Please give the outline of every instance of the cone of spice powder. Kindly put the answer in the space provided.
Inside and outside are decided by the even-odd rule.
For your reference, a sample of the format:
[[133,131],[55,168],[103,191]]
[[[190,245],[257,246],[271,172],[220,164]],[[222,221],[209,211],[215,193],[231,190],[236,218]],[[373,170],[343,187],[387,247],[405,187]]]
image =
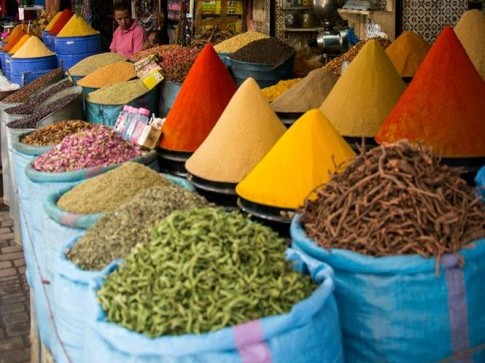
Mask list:
[[477,9],[465,11],[456,25],[454,30],[458,38],[464,47],[468,55],[484,81],[485,81],[485,44],[484,46],[485,38],[485,14]]
[[383,49],[375,39],[367,42],[338,81],[326,99],[319,108],[328,118],[342,136],[359,137],[373,137],[396,103],[406,87],[391,61]]
[[16,27],[12,32],[10,35],[6,45],[4,46],[2,50],[7,52],[11,50],[15,45],[26,33],[19,28]]
[[160,144],[161,149],[184,152],[192,152],[196,150],[208,135],[226,107],[237,88],[227,69],[214,50],[210,42],[203,49],[193,64],[175,100],[163,126],[163,133]]
[[275,99],[271,104],[272,109],[277,112],[299,112],[303,113],[313,108],[318,108],[326,98],[334,86],[337,81],[338,77],[326,70],[320,68],[310,72],[308,75],[292,87]]
[[485,103],[485,83],[481,78],[451,27],[447,27],[441,33],[433,45],[420,67],[413,80],[381,127],[376,136],[378,142],[393,142],[403,139],[422,143],[431,147],[435,153],[445,157],[470,157],[485,156],[485,114],[483,110]]
[[57,35],[67,23],[74,14],[71,10],[67,9],[64,9],[60,14],[56,21],[53,25],[49,31],[49,34],[53,35]]
[[244,81],[236,92],[207,138],[187,161],[185,165],[188,172],[198,177],[211,181],[229,183],[238,183],[264,156],[284,133],[286,129],[269,105],[254,79],[249,78]]
[[57,35],[59,37],[70,37],[85,36],[92,35],[100,33],[93,28],[85,21],[83,17],[77,15],[73,15],[65,25],[59,32]]
[[388,46],[385,50],[401,77],[413,77],[430,48],[430,45],[421,37],[417,34],[411,31],[405,31]]
[[49,22],[44,30],[49,31],[50,31],[59,18],[61,14],[61,12],[57,12],[52,18]]
[[15,53],[11,58],[35,58],[49,56],[55,55],[50,49],[46,47],[42,41],[36,36],[30,36],[27,40]]
[[12,55],[16,53],[20,48],[30,37],[30,35],[26,34],[12,47],[12,49],[7,53],[11,55]]
[[335,165],[340,166],[339,171],[343,170],[347,162],[355,157],[355,153],[335,129],[324,114],[317,109],[311,109],[296,121],[265,156],[236,187],[236,191],[239,196],[251,202],[267,206],[290,209],[295,209],[303,205],[305,198],[318,186],[328,181],[333,173],[337,171]]

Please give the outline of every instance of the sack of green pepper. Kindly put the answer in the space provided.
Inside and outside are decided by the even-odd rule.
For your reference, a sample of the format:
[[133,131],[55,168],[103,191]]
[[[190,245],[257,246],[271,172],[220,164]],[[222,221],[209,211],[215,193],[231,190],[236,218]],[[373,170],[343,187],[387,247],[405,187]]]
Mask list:
[[[226,362],[343,362],[341,335],[337,310],[333,295],[333,271],[326,265],[286,248],[284,241],[269,228],[253,222],[236,212],[228,213],[218,208],[198,208],[174,212],[154,227],[149,242],[135,247],[125,261],[117,261],[91,281],[88,305],[92,307],[85,336],[84,362]],[[311,277],[296,271],[307,271]]]

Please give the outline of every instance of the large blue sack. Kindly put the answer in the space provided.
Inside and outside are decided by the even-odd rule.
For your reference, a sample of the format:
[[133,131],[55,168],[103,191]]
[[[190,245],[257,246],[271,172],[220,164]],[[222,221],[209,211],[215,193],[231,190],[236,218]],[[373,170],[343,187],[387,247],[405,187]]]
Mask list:
[[117,268],[121,261],[117,261],[104,270],[102,275],[91,281],[88,304],[93,308],[90,315],[86,334],[84,362],[94,363],[117,362],[160,363],[254,363],[263,362],[314,363],[343,362],[341,336],[336,305],[333,296],[333,284],[332,270],[324,264],[292,250],[287,251],[288,258],[297,263],[301,269],[309,270],[313,279],[320,285],[309,297],[296,304],[289,313],[255,320],[235,326],[221,329],[214,332],[198,335],[166,336],[152,339],[144,335],[126,329],[116,324],[107,321],[105,314],[96,300],[96,292],[102,285],[107,275]]
[[485,201],[485,166],[482,166],[477,174],[475,178],[475,181],[479,195],[481,196],[483,201]]
[[463,360],[456,359],[449,362],[485,362],[485,290],[483,286],[485,279],[485,239],[476,240],[475,245],[460,251],[466,263],[461,268],[456,255],[444,255],[441,260],[439,274],[436,274],[436,258],[427,259],[416,255],[380,257],[376,258],[340,249],[324,250],[308,237],[299,222],[300,215],[295,215],[291,227],[292,247],[329,265],[335,270],[335,296],[339,310],[346,362],[401,362],[409,363],[436,362],[464,354],[467,358]]
[[[69,249],[84,235],[86,230],[96,223],[105,213],[83,215],[70,213],[57,208],[56,203],[60,196],[73,187],[69,187],[52,193],[44,203],[44,208],[50,220],[44,225],[50,237],[46,254],[54,259],[49,262],[54,268],[53,291],[54,316],[59,339],[54,339],[52,345],[52,353],[57,363],[68,362],[77,362],[81,361],[84,343],[84,334],[86,322],[86,301],[88,293],[88,283],[93,277],[101,275],[101,271],[88,271],[80,269],[76,265],[66,258],[65,251]],[[195,189],[187,180],[166,174],[162,175],[173,183],[194,193]]]
[[[56,246],[50,242],[51,236],[47,231],[47,226],[52,223],[42,207],[49,194],[66,187],[77,185],[82,181],[100,174],[119,166],[121,164],[115,164],[105,167],[98,167],[69,172],[57,173],[40,172],[33,169],[32,161],[25,166],[26,182],[26,192],[31,196],[30,201],[29,210],[31,222],[30,234],[36,247],[39,274],[44,286],[39,292],[34,294],[34,304],[36,309],[40,340],[43,342],[47,349],[52,350],[51,342],[54,337],[54,327],[50,317],[49,308],[53,307],[52,292],[52,281],[48,278],[52,276],[50,264],[48,269],[47,261],[53,261],[52,256],[57,255]],[[149,166],[156,165],[157,156],[156,152],[150,152],[142,156],[132,160]]]

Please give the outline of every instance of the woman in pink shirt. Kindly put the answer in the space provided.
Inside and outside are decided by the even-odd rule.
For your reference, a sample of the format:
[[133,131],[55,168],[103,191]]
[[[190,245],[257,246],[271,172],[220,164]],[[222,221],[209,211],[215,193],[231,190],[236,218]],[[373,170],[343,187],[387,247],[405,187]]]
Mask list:
[[113,12],[114,10],[114,18],[119,26],[114,33],[110,48],[111,52],[116,52],[128,58],[129,58],[135,53],[139,52],[142,48],[144,43],[147,39],[146,34],[142,26],[138,24],[136,20],[132,19],[131,14],[131,8],[129,4],[124,2],[121,2],[114,5]]

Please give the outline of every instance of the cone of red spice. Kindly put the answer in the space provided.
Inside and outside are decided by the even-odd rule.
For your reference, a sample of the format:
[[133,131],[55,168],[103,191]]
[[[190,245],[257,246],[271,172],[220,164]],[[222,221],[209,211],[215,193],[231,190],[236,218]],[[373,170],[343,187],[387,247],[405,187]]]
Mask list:
[[447,27],[440,34],[416,73],[413,80],[401,97],[398,102],[384,122],[375,137],[378,142],[394,142],[400,139],[406,139],[417,142],[421,142],[433,148],[434,152],[445,157],[470,157],[485,156],[485,113],[483,109],[485,102],[485,84],[464,49],[451,27]]
[[74,14],[71,10],[67,9],[64,9],[57,20],[53,25],[49,33],[53,35],[57,35],[62,29]]
[[236,85],[225,66],[222,62],[210,42],[203,49],[196,59],[187,76],[175,100],[164,124],[160,147],[168,150],[184,152],[194,152],[208,135],[226,107],[236,90]]

